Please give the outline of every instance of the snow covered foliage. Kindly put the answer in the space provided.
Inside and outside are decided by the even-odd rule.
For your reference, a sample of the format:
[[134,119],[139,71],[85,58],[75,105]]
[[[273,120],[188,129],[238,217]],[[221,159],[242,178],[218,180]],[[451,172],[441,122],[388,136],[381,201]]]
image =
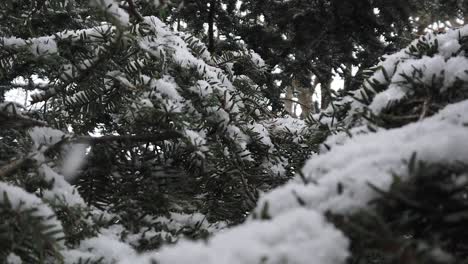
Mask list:
[[[347,256],[348,240],[330,224],[325,222],[323,216],[303,209],[295,209],[288,215],[278,217],[269,222],[255,221],[249,222],[216,235],[207,242],[196,242],[182,241],[174,247],[168,247],[154,253],[145,254],[137,258],[132,257],[122,260],[122,264],[136,263],[150,263],[154,262],[161,263],[241,263],[252,264],[261,262],[268,263],[292,263],[305,264],[314,261],[327,264],[343,263]],[[311,252],[315,252],[312,259]]]
[[[63,1],[51,0],[32,7],[25,1],[6,1],[0,10],[0,75],[1,93],[21,87],[32,97],[27,106],[1,100],[0,109],[0,262],[47,263],[112,263],[185,239],[201,239],[230,225],[242,222],[254,207],[260,192],[268,191],[289,179],[310,154],[311,147],[307,143],[313,133],[303,121],[287,118],[279,118],[269,110],[269,103],[263,96],[266,88],[258,81],[264,78],[265,64],[259,55],[243,46],[239,50],[211,55],[200,40],[183,32],[176,32],[155,16],[141,16],[131,2],[109,0]],[[258,257],[291,258],[292,253],[285,249],[274,256],[265,255],[269,249],[283,247],[274,241],[282,233],[268,234],[275,228],[274,224],[262,230],[265,238],[255,242],[261,250],[249,257],[251,262]],[[314,237],[321,229],[307,223],[303,211],[296,222],[311,231],[304,237],[298,232],[290,238],[292,244]],[[312,215],[314,219],[335,237],[341,238],[320,216]],[[250,228],[242,229],[244,233],[239,238],[251,239]],[[324,252],[323,260],[333,259],[332,252]],[[284,218],[278,223],[288,229],[289,220]],[[189,247],[204,247],[200,244],[184,242]],[[204,255],[209,256],[212,248],[206,247]],[[240,64],[244,69],[240,75],[236,69]],[[229,247],[228,235],[221,239]],[[341,247],[346,248],[346,239],[342,238]]]
[[[264,99],[265,87],[259,83],[266,66],[259,56],[245,47],[223,54],[211,54],[198,38],[172,29],[156,16],[141,16],[133,1],[96,0],[90,1],[51,1],[32,7],[24,1],[6,1],[0,15],[0,84],[7,90],[15,89],[20,78],[26,83],[22,88],[33,91],[32,103],[39,107],[30,109],[15,102],[0,102],[0,262],[12,263],[298,263],[344,264],[348,263],[459,263],[468,257],[463,246],[467,241],[463,228],[467,209],[468,119],[467,63],[468,27],[438,35],[427,35],[400,52],[386,57],[371,73],[363,86],[332,103],[329,109],[306,121],[277,116],[269,110],[270,102]],[[247,69],[238,75],[234,61]]]
[[[366,259],[367,263],[403,263],[407,261],[434,263],[457,263],[456,259],[464,259],[467,255],[458,249],[465,241],[450,238],[444,229],[455,222],[460,224],[464,218],[455,218],[462,213],[465,200],[458,196],[468,193],[462,179],[467,172],[468,156],[468,104],[466,42],[468,34],[468,26],[442,34],[429,34],[415,41],[407,48],[395,54],[387,56],[374,70],[361,89],[349,93],[320,114],[314,117],[317,129],[325,127],[330,135],[323,145],[319,154],[312,157],[297,176],[291,182],[262,196],[254,212],[254,218],[263,217],[274,218],[287,215],[297,208],[306,208],[326,215],[351,238],[352,260]],[[444,257],[438,258],[434,252],[442,252]],[[455,221],[448,224],[449,219]]]
[[[268,210],[270,216],[280,215],[294,207],[301,207],[306,206],[322,212],[346,213],[356,211],[370,202],[378,194],[367,185],[371,184],[380,189],[387,190],[392,183],[395,175],[405,176],[409,173],[407,163],[415,152],[419,160],[432,163],[454,164],[458,162],[468,162],[468,155],[466,145],[461,143],[468,140],[466,124],[468,120],[468,100],[447,107],[436,115],[416,123],[412,123],[400,128],[353,136],[343,145],[333,147],[330,151],[314,157],[308,161],[302,170],[302,176],[298,177],[288,184],[260,198],[260,204],[269,203]],[[257,207],[257,212],[261,213],[262,207]]]
[[[372,94],[384,94],[395,85],[401,85],[408,89],[404,97],[391,97],[384,103],[386,114],[392,113],[396,116],[408,115],[405,103],[409,100],[420,100],[429,94],[431,98],[421,102],[419,115],[414,119],[405,119],[404,123],[393,120],[382,120],[384,112],[373,109],[374,95],[367,101],[349,96],[337,104],[338,116],[334,116],[331,108],[323,113],[321,120],[328,121],[317,125],[326,126],[331,133],[341,133],[346,125],[348,138],[332,135],[328,145],[318,154],[313,155],[301,171],[288,183],[262,195],[253,213],[244,224],[213,236],[206,242],[181,242],[173,247],[164,248],[160,251],[126,259],[121,263],[188,263],[192,262],[221,263],[342,263],[359,260],[363,263],[459,263],[468,256],[462,248],[466,241],[462,234],[465,217],[467,187],[466,182],[468,158],[468,93],[464,90],[467,84],[460,75],[457,87],[445,87],[443,82],[420,83],[424,76],[416,66],[404,83],[395,76],[396,83],[380,83],[380,89]],[[450,37],[458,42],[463,40],[465,28],[445,35],[433,36],[441,39]],[[379,74],[378,69],[365,86],[353,95],[371,95],[369,86]],[[418,64],[434,76],[431,61],[421,54]],[[445,60],[465,57],[464,50],[453,51]],[[403,60],[407,53],[403,52],[393,56],[393,62]],[[277,120],[273,125],[278,133],[284,120]],[[440,56],[445,52],[435,49],[428,56]],[[426,85],[427,94],[417,92],[421,85]],[[432,37],[428,36],[416,43],[420,43]],[[455,90],[456,97],[448,95]],[[306,226],[301,221],[302,217],[306,220]],[[262,232],[271,228],[267,235]],[[334,117],[337,123],[330,122]]]

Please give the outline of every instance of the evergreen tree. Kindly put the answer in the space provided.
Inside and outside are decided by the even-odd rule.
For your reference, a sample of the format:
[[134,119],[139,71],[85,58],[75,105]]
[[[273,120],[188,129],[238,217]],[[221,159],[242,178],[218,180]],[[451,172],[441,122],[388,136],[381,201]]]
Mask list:
[[[200,238],[226,225],[240,223],[254,206],[259,193],[269,190],[287,180],[310,154],[310,148],[305,143],[312,135],[303,121],[278,117],[269,110],[269,101],[262,97],[265,64],[257,54],[241,45],[219,55],[209,53],[207,47],[194,36],[172,30],[158,18],[140,12],[146,5],[129,1],[120,4],[111,0],[51,2],[7,1],[2,3],[1,74],[2,94],[18,88],[32,92],[31,104],[3,101],[0,107],[2,149],[0,166],[2,219],[0,260],[19,258],[28,263],[78,263],[97,262],[112,263],[119,258],[98,250],[87,252],[87,248],[97,247],[106,240],[125,241],[140,251],[158,248],[164,243],[174,243],[179,237]],[[246,69],[240,73],[234,69],[234,62]],[[62,16],[63,23],[56,22]]]
[[[370,1],[366,0],[352,1],[338,1],[322,0],[320,1],[243,1],[238,3],[234,1],[216,1],[214,20],[208,21],[210,6],[208,2],[203,4],[199,1],[184,1],[184,6],[174,13],[175,18],[188,24],[188,30],[204,37],[204,24],[209,28],[216,28],[218,35],[223,37],[212,45],[222,47],[242,40],[264,58],[271,70],[280,68],[282,72],[273,74],[269,80],[266,95],[272,102],[274,110],[281,108],[280,96],[286,87],[297,86],[292,83],[296,82],[312,92],[315,88],[311,83],[319,83],[322,89],[322,107],[326,108],[332,98],[331,82],[335,73],[345,80],[344,90],[357,90],[365,79],[364,71],[376,63],[382,54],[394,52],[408,44],[414,38],[423,34],[425,29],[433,23],[451,21],[455,24],[455,18],[464,18],[466,3],[462,1]],[[277,86],[273,80],[282,80],[281,86]]]
[[[50,1],[8,0],[0,4],[0,262],[5,263],[300,263],[340,264],[355,263],[464,263],[468,258],[465,239],[468,149],[468,27],[426,34],[359,75],[338,94],[329,93],[328,108],[303,120],[278,115],[280,90],[271,90],[279,79],[308,83],[312,72],[323,85],[330,81],[332,70],[372,66],[378,55],[390,50],[379,38],[384,37],[396,46],[406,42],[405,28],[413,35],[418,1],[353,1],[183,1]],[[431,6],[439,18],[463,15],[464,2],[451,6],[438,2]],[[31,93],[31,102],[6,101],[17,88]],[[274,67],[283,69],[279,76],[270,75]]]

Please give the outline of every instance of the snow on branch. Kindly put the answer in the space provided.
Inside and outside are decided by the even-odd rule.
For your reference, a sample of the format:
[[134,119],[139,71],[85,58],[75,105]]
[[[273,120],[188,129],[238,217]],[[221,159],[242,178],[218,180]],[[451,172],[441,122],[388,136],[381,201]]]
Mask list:
[[269,193],[260,198],[256,211],[258,215],[267,202],[269,206],[269,215],[274,216],[286,213],[292,208],[305,206],[308,208],[322,212],[330,211],[338,213],[349,213],[366,206],[377,194],[368,184],[370,183],[384,190],[388,190],[393,180],[393,175],[408,175],[406,162],[416,153],[417,159],[431,163],[441,163],[448,164],[460,162],[468,162],[468,131],[465,125],[468,121],[468,99],[460,103],[448,106],[438,114],[421,122],[408,125],[401,128],[354,136],[341,146],[336,146],[326,153],[314,157],[307,162],[302,171],[306,184],[303,177],[297,176],[292,182]]
[[294,209],[289,214],[278,217],[271,221],[252,221],[218,234],[206,242],[200,242],[180,241],[176,246],[163,248],[156,253],[147,253],[138,257],[131,256],[119,262],[121,264],[139,263],[143,264],[158,263],[164,264],[175,263],[200,263],[213,264],[217,263],[234,264],[241,263],[245,264],[270,263],[286,263],[307,264],[311,263],[330,264],[343,263],[348,256],[348,240],[330,224],[326,222],[323,216],[314,212],[303,209]]

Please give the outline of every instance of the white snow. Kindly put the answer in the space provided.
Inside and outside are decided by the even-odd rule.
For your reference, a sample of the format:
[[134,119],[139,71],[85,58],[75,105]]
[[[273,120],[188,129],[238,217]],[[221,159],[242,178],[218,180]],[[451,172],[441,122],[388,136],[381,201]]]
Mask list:
[[[195,68],[198,72],[210,85],[213,91],[223,96],[226,91],[233,91],[233,86],[225,74],[221,69],[209,65],[203,60],[194,56],[190,51],[190,49],[184,40],[173,32],[161,21],[156,17],[145,17],[145,22],[150,25],[157,37],[143,37],[139,42],[140,47],[156,57],[160,58],[162,53],[165,56],[170,56],[177,63],[186,68]],[[236,111],[237,105],[232,111]]]
[[284,176],[286,172],[286,168],[289,164],[286,159],[282,160],[278,160],[272,161],[274,160],[268,160],[266,158],[262,164],[262,167],[271,171],[272,175]]
[[237,145],[239,149],[240,155],[243,159],[249,161],[253,161],[251,154],[252,153],[248,150],[247,145],[250,141],[250,137],[249,137],[238,127],[234,125],[228,125],[226,129],[226,132],[229,137],[234,140],[234,141]]
[[[147,223],[148,226],[143,226],[136,232],[130,232],[122,224],[114,224],[108,227],[99,229],[99,233],[103,236],[110,239],[120,240],[135,247],[139,246],[142,240],[149,240],[157,238],[161,238],[170,243],[174,243],[184,236],[184,232],[180,231],[187,229],[192,229],[203,230],[211,233],[218,232],[226,227],[226,223],[222,221],[213,223],[208,222],[206,216],[200,213],[189,214],[172,212],[165,216],[160,216],[156,218],[147,216],[140,221]],[[111,220],[112,217],[106,217],[107,220]],[[118,217],[115,214],[114,217]]]
[[225,127],[230,122],[230,118],[229,113],[225,111],[225,110],[218,107],[209,107],[205,110],[212,115],[208,118],[216,122],[218,122],[224,125]]
[[290,132],[296,134],[302,134],[307,128],[307,127],[304,120],[299,119],[288,116],[289,117],[277,118],[273,119],[269,125],[270,125],[272,130],[276,132]]
[[266,65],[264,61],[259,54],[256,53],[252,50],[250,50],[250,55],[252,60],[255,64],[256,65],[261,68],[265,67]]
[[[346,131],[340,131],[327,137],[327,138],[320,148],[320,153],[324,153],[329,151],[329,148],[333,148],[334,146],[346,144],[350,139],[357,135],[366,134],[370,132],[368,126],[366,125],[362,125],[364,126],[357,126],[350,129]],[[378,128],[373,128],[376,130],[381,130]]]
[[73,250],[63,250],[61,253],[64,258],[64,263],[67,264],[73,264],[80,263],[80,261],[84,262],[85,263],[84,261],[90,260],[91,261],[99,261],[101,258],[95,255],[90,252],[82,251],[75,249],[71,249]]
[[10,253],[7,257],[6,262],[6,264],[22,264],[23,262],[21,258],[15,254],[14,253]]
[[175,231],[180,230],[185,227],[191,227],[198,226],[203,229],[210,231],[217,230],[224,228],[226,224],[223,222],[211,223],[206,219],[206,215],[199,213],[187,214],[181,213],[171,212],[169,218],[161,216],[155,219],[154,223],[164,224],[167,229]]
[[58,53],[57,44],[53,36],[47,36],[25,40],[20,38],[14,37],[0,37],[0,46],[11,48],[17,48],[28,47],[31,54],[38,56],[44,56],[56,54]]
[[57,44],[55,40],[50,37],[42,37],[35,39],[32,43],[30,47],[31,53],[37,56],[50,54],[54,54],[58,53]]
[[445,66],[444,68],[445,72],[444,85],[442,89],[443,91],[453,86],[457,80],[465,82],[468,81],[468,58],[464,57],[455,57],[451,58],[447,61]]
[[49,146],[53,145],[57,143],[62,140],[65,136],[65,135],[62,131],[55,129],[47,127],[33,127],[29,132],[29,134],[34,143],[35,148],[38,149],[44,145]]
[[260,138],[260,142],[265,145],[269,147],[269,151],[270,153],[273,152],[274,148],[274,146],[272,142],[268,131],[265,127],[265,126],[259,123],[255,123],[248,126],[253,132],[257,133]]
[[[329,150],[324,149],[308,161],[302,171],[304,177],[297,176],[287,184],[261,196],[253,215],[242,224],[218,233],[205,241],[182,240],[176,245],[164,247],[156,251],[138,254],[130,245],[143,236],[155,236],[169,231],[135,231],[123,242],[119,236],[127,230],[122,224],[116,224],[100,230],[101,234],[96,237],[84,239],[76,249],[62,251],[67,263],[72,263],[81,258],[96,260],[103,258],[105,262],[125,264],[142,263],[185,263],[256,264],[260,263],[329,264],[344,264],[349,254],[349,240],[325,219],[324,212],[349,214],[366,207],[377,195],[368,183],[388,191],[396,173],[404,180],[408,177],[407,161],[415,152],[418,160],[433,163],[445,163],[468,162],[468,100],[447,107],[434,116],[399,128],[387,130],[379,128],[374,133],[364,126],[353,127],[348,133],[340,132],[328,138],[324,143],[333,147]],[[196,58],[188,46],[184,34],[176,34],[156,17],[144,18],[154,35],[137,38],[140,48],[161,60],[170,57],[184,69],[196,69],[202,80],[195,80],[193,87],[179,87],[173,77],[166,74],[158,79],[142,76],[140,84],[133,84],[120,72],[111,72],[106,75],[130,87],[147,85],[153,90],[138,97],[133,106],[142,106],[149,111],[163,103],[170,108],[180,110],[191,103],[182,96],[187,88],[205,102],[220,98],[214,104],[202,104],[204,114],[209,114],[208,121],[220,122],[227,137],[238,145],[232,149],[225,148],[226,157],[235,150],[247,160],[254,160],[247,146],[254,138],[247,136],[248,128],[259,134],[261,143],[269,147],[270,153],[275,151],[271,137],[294,132],[297,144],[310,129],[304,121],[289,117],[272,119],[252,124],[236,117],[243,105],[241,99],[226,73],[209,64],[208,53]],[[404,73],[427,87],[439,78],[442,84],[440,93],[452,88],[458,80],[467,81],[468,60],[461,52],[459,57],[451,57],[460,47],[457,34],[466,35],[468,26],[460,30],[441,35],[427,35],[425,41],[429,43],[439,42],[439,54],[417,58],[407,53],[408,49],[387,57],[371,79],[387,85],[388,89],[375,95],[369,107],[376,115],[390,103],[403,99],[413,92],[405,82]],[[72,179],[85,157],[86,145],[72,145],[60,167],[45,162],[42,146],[51,146],[65,137],[62,131],[49,128],[33,128],[29,133],[33,141],[41,175],[53,183],[52,189],[43,191],[44,200],[53,203],[59,199],[70,205],[85,206],[76,189],[66,181]],[[49,206],[36,196],[16,187],[0,182],[0,191],[8,194],[14,208],[39,208],[35,213],[61,229],[61,225]],[[171,231],[195,225],[208,229],[212,227],[202,214],[171,213],[169,218],[161,217],[152,220],[166,225]],[[34,48],[33,54],[38,55],[58,53],[55,38],[46,37],[29,40],[2,37],[3,45]],[[206,131],[193,128],[188,121],[181,128],[188,141],[202,152],[208,151]],[[128,15],[114,0],[97,0],[123,27],[128,24]],[[263,167],[283,174],[288,161],[266,159],[261,162]],[[352,104],[354,108],[366,108],[349,97],[343,100]],[[261,68],[264,63],[258,55],[251,53],[252,59]],[[74,68],[67,64],[62,70],[66,74],[74,75]],[[59,37],[76,37],[79,32],[58,34]],[[15,255],[8,255],[8,261],[16,264],[18,260]],[[93,61],[83,61],[79,69],[89,67]],[[265,211],[267,220],[258,219]],[[442,252],[434,251],[434,255],[442,256]],[[331,117],[323,122],[332,123]]]
[[[16,186],[13,186],[3,182],[0,182],[0,202],[5,203],[4,199],[6,194],[12,206],[13,210],[23,210],[36,209],[32,214],[38,217],[42,217],[44,225],[49,225],[54,227],[54,230],[62,231],[62,225],[55,215],[54,211],[46,204],[39,198],[35,195],[27,192],[21,188]],[[63,237],[63,232],[58,232],[52,236],[58,239]]]
[[178,87],[173,77],[165,74],[162,78],[155,80],[151,80],[150,87],[152,88],[151,95],[162,101],[165,106],[165,108],[172,112],[176,112],[178,113],[182,111],[184,106],[184,100],[177,90]]
[[104,235],[99,235],[96,237],[94,237],[81,241],[79,247],[73,250],[64,251],[64,255],[69,263],[76,263],[80,258],[85,259],[89,259],[93,261],[104,260],[104,263],[116,263],[122,259],[134,257],[136,254],[134,249],[129,245],[125,243],[119,241],[113,237],[111,237]]
[[200,81],[197,81],[196,85],[191,87],[190,90],[196,93],[201,97],[206,97],[212,94],[213,92],[213,90],[211,86],[207,81],[203,80],[198,80]]
[[27,39],[23,39],[15,37],[0,37],[0,46],[16,49],[27,47],[30,53],[36,56],[45,56],[58,54],[59,52],[57,45],[57,41],[65,39],[70,40],[74,42],[81,40],[85,40],[95,42],[102,42],[101,34],[107,32],[111,32],[116,29],[108,25],[102,25],[104,26],[95,27],[87,29],[73,30],[68,30],[60,32],[50,36],[44,36],[35,38]]
[[[433,57],[425,57],[418,59],[410,59],[402,61],[396,66],[396,70],[394,74],[391,78],[391,84],[389,85],[389,89],[377,94],[369,107],[372,110],[376,113],[379,113],[386,108],[389,103],[400,100],[406,96],[412,91],[408,87],[412,84],[406,84],[407,80],[403,76],[411,77],[417,83],[430,87],[435,82],[440,79],[444,80],[444,70],[446,67],[446,62],[443,56],[437,55]],[[414,73],[416,69],[418,72]]]
[[119,7],[119,2],[112,0],[92,0],[96,5],[98,7],[110,15],[118,22],[119,26],[123,26],[124,27],[128,26],[129,22],[129,14],[123,9]]
[[386,90],[376,95],[373,100],[369,107],[374,113],[379,113],[383,111],[387,106],[393,102],[396,102],[406,97],[407,96],[408,88],[393,84],[390,84],[389,88]]
[[87,207],[84,201],[76,189],[65,180],[64,176],[60,175],[47,165],[43,164],[39,168],[39,172],[44,176],[47,181],[53,181],[53,185],[51,190],[44,190],[44,198],[48,200],[52,203],[56,202],[57,199],[63,201],[69,206],[78,206]]
[[[38,172],[46,180],[53,183],[52,190],[44,190],[44,198],[49,200],[50,202],[54,202],[58,199],[71,206],[76,205],[86,207],[85,203],[76,189],[67,182],[64,176],[59,174],[45,163],[46,159],[43,152],[47,149],[46,146],[53,146],[66,137],[62,131],[46,127],[34,127],[28,132],[33,141],[35,147],[33,150],[33,157],[39,164]],[[67,179],[70,181],[76,171],[82,164],[87,146],[82,144],[71,146],[71,148],[63,160],[62,171],[67,175]]]
[[[464,126],[468,121],[468,100],[460,103],[448,106],[438,114],[425,120],[392,130],[381,130],[375,133],[358,135],[348,140],[344,145],[336,146],[326,153],[314,157],[308,161],[302,171],[304,175],[310,183],[304,184],[298,175],[295,180],[261,197],[256,212],[259,214],[266,202],[269,206],[269,213],[273,216],[284,214],[293,208],[300,207],[297,196],[306,203],[305,207],[322,212],[329,211],[340,213],[349,213],[366,206],[368,202],[378,195],[367,185],[370,183],[386,191],[392,182],[393,172],[404,177],[408,174],[405,159],[410,159],[414,152],[419,160],[434,163],[439,163],[449,164],[459,162],[468,162],[468,129]],[[343,188],[339,194],[339,186]]]
[[178,102],[182,101],[182,97],[180,95],[177,90],[177,86],[173,77],[168,75],[166,75],[162,78],[154,81],[151,85],[158,92],[164,95],[165,95],[171,99]]
[[186,137],[189,139],[192,145],[197,147],[200,151],[204,152],[208,151],[208,148],[206,146],[206,141],[205,136],[203,132],[199,132],[187,129],[186,128],[185,133]]
[[217,234],[206,242],[179,241],[178,245],[165,247],[156,252],[143,254],[137,258],[130,256],[118,264],[131,264],[135,263],[148,264],[155,262],[163,264],[183,264],[187,263],[224,264],[256,264],[264,262],[275,264],[285,263],[304,264],[314,263],[327,264],[334,264],[343,263],[348,256],[348,240],[330,224],[326,222],[323,216],[315,212],[302,209],[294,209],[288,214],[276,218],[271,221],[251,221]]
[[[452,87],[458,79],[464,81],[468,80],[468,59],[466,58],[459,42],[460,38],[468,34],[468,25],[458,30],[452,30],[444,34],[437,34],[429,33],[425,36],[413,42],[410,46],[415,45],[420,41],[427,44],[433,45],[437,42],[438,49],[436,54],[430,57],[426,56],[420,58],[411,54],[409,47],[392,55],[384,56],[385,60],[379,63],[377,71],[365,83],[366,88],[372,90],[370,83],[377,81],[381,84],[389,85],[389,89],[377,94],[373,100],[369,108],[377,114],[387,107],[387,103],[400,100],[407,96],[412,92],[403,75],[410,76],[415,81],[426,86],[431,87],[433,84],[438,85],[439,79],[442,84],[438,88],[442,92]],[[356,94],[359,97],[359,90]],[[386,77],[383,73],[386,72]]]
[[89,145],[85,144],[73,144],[66,146],[64,157],[61,163],[61,173],[68,182],[74,179],[78,171],[84,164],[86,156],[86,151]]

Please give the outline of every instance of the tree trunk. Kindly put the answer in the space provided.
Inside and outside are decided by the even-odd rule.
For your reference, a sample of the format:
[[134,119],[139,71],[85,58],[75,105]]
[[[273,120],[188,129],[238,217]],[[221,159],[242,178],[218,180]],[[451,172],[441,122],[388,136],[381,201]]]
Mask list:
[[321,94],[321,109],[326,109],[332,101],[331,84],[333,80],[333,69],[331,65],[324,65],[321,67],[313,70],[314,75],[315,73],[316,80],[319,84],[320,82]]
[[313,114],[313,106],[312,97],[313,91],[312,93],[311,87],[300,87],[300,91],[298,97],[299,101],[302,111],[301,115],[301,119],[306,119],[312,112]]
[[290,116],[295,117],[296,117],[295,112],[293,106],[294,89],[293,86],[288,86],[286,90],[286,94],[284,104],[285,109],[287,113],[289,113]]
[[342,88],[346,91],[354,90],[353,89],[353,73],[352,75],[353,65],[350,63],[346,63],[345,65],[345,69],[343,70],[344,80],[344,84]]
[[328,107],[332,100],[331,93],[331,85],[333,78],[334,77],[330,74],[329,76],[323,77],[321,81],[320,80],[321,88],[321,109],[325,109]]
[[313,114],[317,111],[316,106],[312,98],[316,88],[319,82],[318,83],[318,78],[315,78],[312,85],[307,87],[300,86],[298,87],[299,91],[299,97],[298,95],[299,103],[302,109],[301,118],[303,119],[307,118],[310,114]]
[[214,26],[215,6],[216,0],[211,0],[210,3],[208,17],[208,50],[211,52],[215,51],[214,50]]
[[418,25],[417,27],[418,33],[417,31],[418,36],[420,36],[425,35],[425,31],[434,21],[435,20],[433,16],[428,14],[426,14],[424,15],[419,17]]

